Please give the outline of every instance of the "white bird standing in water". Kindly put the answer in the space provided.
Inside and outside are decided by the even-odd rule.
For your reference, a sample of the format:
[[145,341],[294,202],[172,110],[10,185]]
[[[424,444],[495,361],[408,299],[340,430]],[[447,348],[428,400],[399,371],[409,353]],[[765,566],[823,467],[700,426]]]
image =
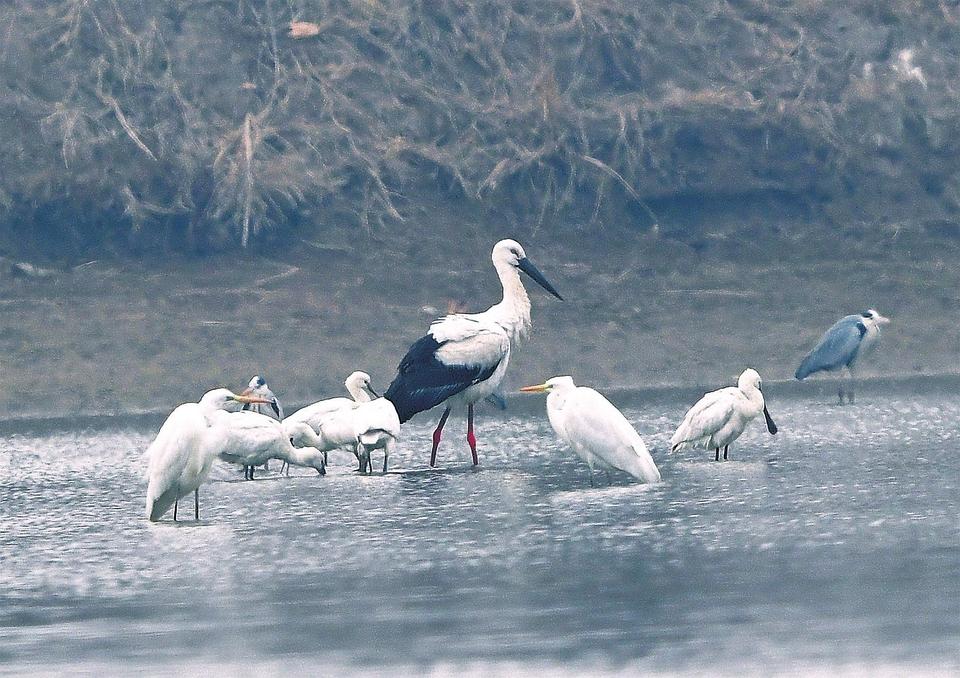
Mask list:
[[[346,389],[353,399],[338,397],[322,400],[304,407],[287,417],[285,421],[305,423],[317,433],[320,429],[321,422],[332,413],[342,410],[350,410],[362,403],[370,402],[371,398],[367,391],[378,397],[376,391],[372,388],[370,375],[361,371],[355,371],[348,376],[344,383]],[[281,466],[281,471],[285,470]],[[328,449],[336,449],[332,447]]]
[[195,495],[195,519],[199,520],[199,506],[198,489],[209,474],[213,461],[221,451],[222,438],[219,431],[212,429],[212,421],[218,412],[237,411],[243,404],[267,401],[251,396],[237,395],[224,388],[208,391],[198,403],[188,403],[178,406],[167,418],[147,451],[148,467],[147,474],[146,517],[151,521],[157,521],[173,505],[176,522],[178,500],[192,491]]
[[554,377],[539,385],[527,386],[519,389],[524,392],[549,392],[546,404],[549,421],[557,435],[572,448],[589,465],[591,486],[594,464],[623,470],[643,482],[658,482],[661,478],[660,472],[640,436],[619,410],[600,393],[591,388],[576,386],[572,378],[568,376]]
[[311,446],[323,442],[309,427],[301,422],[279,422],[264,415],[246,411],[232,413],[221,411],[210,415],[211,425],[217,432],[220,449],[219,456],[221,460],[245,466],[245,479],[253,480],[255,467],[272,458],[280,459],[290,463],[313,466],[321,475],[325,473],[325,465],[320,450],[316,451],[316,461],[306,461],[314,457],[303,452],[298,453],[293,445],[297,442]]
[[855,396],[855,368],[859,361],[874,351],[879,343],[881,333],[880,325],[890,323],[889,319],[881,315],[875,309],[869,309],[858,314],[845,316],[828,329],[815,347],[802,361],[795,374],[795,379],[802,380],[815,372],[841,370],[846,367],[849,374],[850,382],[845,392],[842,378],[838,392],[840,404],[844,404],[844,395],[848,395],[848,401],[853,404]]
[[377,449],[384,449],[383,473],[387,472],[389,457],[400,434],[400,421],[393,403],[385,398],[379,398],[372,401],[332,412],[319,421],[316,431],[321,440],[317,447],[322,450],[342,449],[352,452],[359,460],[361,473],[371,468],[370,453]]
[[512,344],[527,334],[531,325],[530,315],[531,305],[519,274],[523,271],[555,297],[562,300],[561,296],[527,257],[521,245],[513,240],[502,240],[495,245],[492,252],[492,260],[503,289],[503,299],[483,313],[449,315],[435,321],[425,335],[413,344],[399,364],[397,375],[384,395],[396,408],[400,422],[404,423],[416,414],[443,403],[447,406],[434,432],[430,463],[434,467],[443,428],[452,408],[467,406],[467,440],[471,450],[474,466],[478,464],[473,422],[474,403],[490,396],[501,382],[508,366]]
[[716,449],[715,461],[719,461],[720,447],[724,449],[723,459],[728,459],[728,446],[740,437],[747,424],[762,412],[765,418],[768,431],[773,436],[778,430],[767,409],[761,387],[761,376],[753,369],[748,368],[739,377],[737,387],[729,387],[706,393],[687,413],[671,440],[671,452],[686,448],[697,449]]

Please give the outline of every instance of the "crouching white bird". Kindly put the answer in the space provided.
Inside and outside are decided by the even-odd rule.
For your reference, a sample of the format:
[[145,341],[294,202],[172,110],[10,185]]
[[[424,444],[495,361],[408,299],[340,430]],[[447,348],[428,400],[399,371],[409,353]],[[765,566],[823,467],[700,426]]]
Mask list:
[[433,322],[425,335],[412,344],[398,366],[398,373],[384,395],[396,408],[402,423],[419,413],[444,403],[445,409],[433,434],[430,467],[434,466],[443,428],[453,407],[465,407],[467,414],[467,440],[475,466],[479,463],[473,426],[474,404],[494,393],[505,375],[513,345],[526,335],[531,325],[531,304],[520,277],[520,271],[529,276],[549,293],[562,300],[561,296],[527,257],[521,245],[513,240],[500,240],[493,248],[491,258],[502,287],[502,300],[481,313],[448,315]]
[[761,377],[754,369],[748,368],[739,377],[737,387],[729,387],[706,393],[687,413],[671,440],[671,452],[686,448],[695,449],[716,449],[715,461],[719,461],[720,447],[724,449],[723,459],[728,459],[728,448],[743,432],[747,424],[762,412],[765,418],[768,431],[772,435],[777,433],[778,429],[767,409],[761,387]]
[[577,387],[570,376],[556,376],[541,384],[520,388],[524,392],[549,392],[546,404],[549,421],[557,435],[572,448],[589,465],[592,482],[593,469],[595,464],[624,471],[644,482],[658,482],[661,478],[660,472],[640,436],[619,410],[600,393],[588,387]]
[[[306,406],[290,415],[285,421],[305,423],[317,432],[324,418],[337,411],[353,409],[360,403],[370,402],[371,398],[367,391],[378,397],[376,391],[372,388],[370,375],[361,371],[355,371],[348,376],[344,384],[351,398],[337,397],[322,400]],[[326,463],[326,451],[324,451],[324,458]]]
[[261,465],[269,459],[280,459],[294,464],[312,466],[321,475],[325,474],[325,465],[321,451],[317,448],[316,455],[296,451],[295,444],[314,446],[323,442],[310,427],[298,422],[279,422],[261,414],[247,411],[231,412],[219,411],[211,415],[211,426],[217,430],[221,446],[218,458],[228,462],[243,465],[245,469],[245,479],[254,480],[254,467]]
[[838,391],[840,404],[844,405],[844,396],[847,395],[849,403],[853,403],[855,398],[855,369],[858,363],[876,349],[880,339],[880,325],[890,323],[889,319],[881,315],[875,309],[869,309],[860,313],[846,316],[838,321],[825,332],[815,347],[802,361],[795,374],[796,379],[801,380],[814,373],[821,371],[838,371],[846,367],[849,374],[850,382],[845,392],[842,379]]
[[331,413],[318,422],[316,432],[321,439],[321,444],[317,447],[322,450],[342,449],[353,452],[359,461],[361,473],[372,469],[370,461],[370,453],[377,449],[384,449],[383,473],[387,471],[389,457],[400,434],[400,421],[394,405],[384,397],[365,403],[361,403],[353,408],[339,410]]
[[251,396],[236,395],[227,389],[221,388],[208,391],[198,403],[186,403],[175,408],[165,421],[146,453],[148,460],[146,506],[146,517],[151,521],[157,521],[173,505],[176,522],[178,500],[193,491],[195,496],[195,519],[199,520],[199,500],[198,489],[208,476],[213,462],[223,448],[224,438],[222,430],[213,428],[213,420],[220,414],[238,410],[246,403],[266,403],[265,400]]

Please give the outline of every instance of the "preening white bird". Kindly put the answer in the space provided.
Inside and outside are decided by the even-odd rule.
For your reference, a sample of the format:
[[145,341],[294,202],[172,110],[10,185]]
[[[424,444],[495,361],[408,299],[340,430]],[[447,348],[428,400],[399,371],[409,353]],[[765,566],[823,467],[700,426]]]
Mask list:
[[434,432],[430,463],[434,467],[443,428],[452,408],[467,406],[467,438],[475,466],[478,462],[473,423],[474,403],[490,396],[501,382],[508,366],[512,345],[526,335],[531,325],[530,315],[531,305],[519,273],[524,272],[551,294],[562,300],[561,296],[527,257],[520,244],[512,240],[502,240],[495,245],[492,252],[492,260],[503,290],[502,300],[483,313],[447,315],[433,322],[427,334],[413,344],[399,364],[397,375],[384,395],[396,408],[400,422],[404,423],[416,414],[443,403],[447,405]]
[[609,467],[624,471],[644,482],[658,482],[661,478],[660,472],[640,436],[620,411],[601,394],[592,388],[577,386],[569,375],[551,378],[542,384],[520,388],[524,392],[548,392],[546,405],[549,421],[560,439],[567,443],[589,465],[591,484],[594,466]]
[[845,393],[850,403],[854,403],[855,393],[855,369],[859,361],[874,351],[879,343],[881,333],[880,325],[890,323],[889,319],[883,316],[873,309],[869,309],[860,313],[845,316],[828,329],[815,347],[802,361],[795,374],[795,379],[802,380],[815,372],[841,370],[846,367],[851,380],[845,392],[842,378],[839,387],[839,401],[842,406]]
[[747,424],[762,412],[764,415],[768,432],[773,436],[778,430],[768,411],[762,391],[760,375],[753,369],[746,369],[739,377],[737,387],[729,387],[706,393],[687,413],[671,440],[671,452],[686,448],[695,449],[716,449],[715,461],[719,461],[720,447],[724,449],[723,459],[728,459],[728,448],[743,432]]
[[148,460],[146,506],[146,517],[151,521],[157,521],[173,505],[176,522],[178,499],[192,492],[195,496],[195,519],[199,520],[199,502],[198,489],[209,474],[213,461],[222,449],[222,438],[212,425],[216,415],[238,410],[245,404],[263,400],[252,396],[236,395],[224,388],[208,391],[198,403],[188,403],[178,406],[168,417],[145,454]]
[[267,384],[264,378],[256,374],[250,381],[247,387],[240,395],[257,397],[268,401],[267,404],[253,403],[247,404],[243,406],[243,410],[252,411],[262,414],[278,421],[283,420],[284,416],[282,407],[279,401]]
[[360,462],[360,471],[371,470],[370,453],[377,449],[384,449],[383,473],[387,471],[389,457],[400,434],[400,421],[394,405],[384,397],[365,403],[360,403],[356,407],[340,409],[329,414],[320,421],[316,432],[322,440],[317,447],[322,450],[342,449],[353,452]]
[[264,415],[247,411],[229,413],[221,411],[210,415],[211,425],[217,436],[221,448],[219,454],[220,459],[245,466],[245,479],[254,480],[254,467],[263,464],[266,460],[274,458],[292,463],[312,466],[321,474],[326,473],[321,451],[316,452],[316,461],[309,463],[304,461],[311,458],[307,453],[297,452],[294,446],[294,442],[321,443],[310,427],[298,422],[279,422]]
[[348,376],[344,384],[351,398],[338,397],[322,400],[306,406],[288,416],[285,421],[306,423],[316,432],[320,430],[320,425],[324,418],[337,411],[353,409],[360,403],[370,402],[371,398],[367,391],[378,397],[376,391],[372,388],[370,375],[361,371],[355,371]]

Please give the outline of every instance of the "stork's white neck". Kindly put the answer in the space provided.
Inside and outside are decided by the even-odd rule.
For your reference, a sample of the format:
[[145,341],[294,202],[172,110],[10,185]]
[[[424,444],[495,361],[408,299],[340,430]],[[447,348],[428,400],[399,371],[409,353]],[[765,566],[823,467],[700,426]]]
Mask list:
[[495,262],[495,267],[503,289],[503,297],[501,301],[489,309],[488,313],[509,332],[511,341],[515,341],[526,336],[531,326],[531,306],[529,298],[521,281],[518,269],[509,263],[501,262]]

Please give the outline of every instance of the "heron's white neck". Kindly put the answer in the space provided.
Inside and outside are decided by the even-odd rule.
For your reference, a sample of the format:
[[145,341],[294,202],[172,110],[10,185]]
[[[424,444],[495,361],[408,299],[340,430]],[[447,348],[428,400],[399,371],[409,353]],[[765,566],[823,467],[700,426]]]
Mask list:
[[515,341],[526,336],[531,326],[531,306],[529,298],[521,281],[519,273],[516,267],[504,262],[496,262],[495,267],[503,289],[503,297],[501,301],[489,309],[488,313],[509,332],[511,341]]

